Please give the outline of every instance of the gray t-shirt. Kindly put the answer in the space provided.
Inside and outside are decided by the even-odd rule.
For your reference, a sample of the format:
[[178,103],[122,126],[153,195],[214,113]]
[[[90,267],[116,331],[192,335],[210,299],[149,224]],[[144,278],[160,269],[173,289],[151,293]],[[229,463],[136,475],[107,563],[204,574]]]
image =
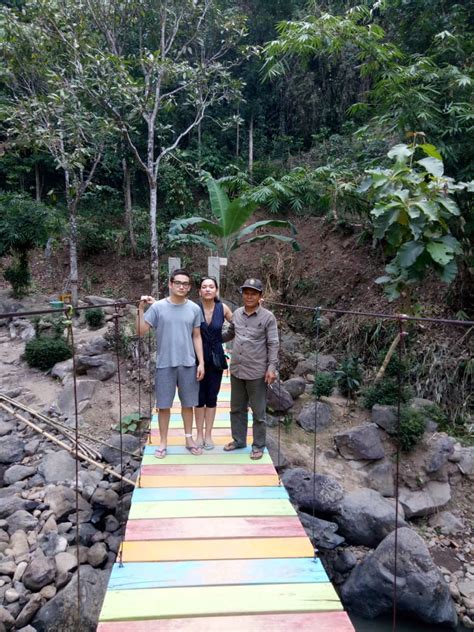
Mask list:
[[197,304],[189,300],[184,303],[174,304],[166,298],[153,303],[144,315],[144,321],[156,330],[157,350],[156,368],[164,368],[182,366],[193,366],[197,363],[192,337],[193,328],[200,327],[203,318],[201,310]]

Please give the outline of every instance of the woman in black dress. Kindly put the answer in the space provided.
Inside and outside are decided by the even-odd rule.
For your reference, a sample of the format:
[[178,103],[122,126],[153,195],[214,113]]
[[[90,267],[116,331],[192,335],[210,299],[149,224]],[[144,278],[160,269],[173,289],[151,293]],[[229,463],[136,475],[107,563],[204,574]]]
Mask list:
[[222,328],[224,320],[231,321],[232,315],[230,308],[218,299],[218,283],[214,277],[203,277],[199,284],[199,292],[204,320],[201,324],[201,333],[203,345],[205,366],[205,376],[200,382],[199,403],[195,410],[195,418],[197,431],[196,444],[209,451],[215,447],[212,438],[212,432],[216,411],[218,394],[226,361],[222,344]]

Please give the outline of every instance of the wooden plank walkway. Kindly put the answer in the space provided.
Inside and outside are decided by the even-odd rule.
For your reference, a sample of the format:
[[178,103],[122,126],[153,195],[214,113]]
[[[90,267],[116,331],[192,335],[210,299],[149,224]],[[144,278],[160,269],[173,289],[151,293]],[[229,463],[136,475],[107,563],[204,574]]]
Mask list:
[[98,632],[252,632],[263,629],[275,632],[294,630],[325,632],[354,632],[353,627],[319,559],[314,559],[312,546],[266,451],[261,461],[250,461],[249,448],[226,454],[222,447],[230,438],[229,402],[230,390],[229,378],[224,378],[219,398],[214,434],[216,448],[194,457],[184,447],[184,433],[178,405],[172,409],[168,453],[166,459],[158,460],[152,454],[160,441],[156,416],[152,419],[151,444],[146,446],[141,466],[141,484],[134,491],[122,549],[124,565],[114,564],[99,621]]

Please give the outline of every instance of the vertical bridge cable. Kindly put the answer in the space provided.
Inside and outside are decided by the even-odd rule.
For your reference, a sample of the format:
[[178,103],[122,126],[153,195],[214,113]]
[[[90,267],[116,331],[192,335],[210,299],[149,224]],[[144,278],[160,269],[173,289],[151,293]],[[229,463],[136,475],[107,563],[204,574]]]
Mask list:
[[64,324],[67,328],[67,340],[71,347],[72,352],[73,368],[72,374],[73,378],[74,407],[75,429],[74,435],[75,437],[75,499],[76,521],[76,546],[77,568],[77,609],[76,628],[77,632],[81,632],[80,619],[81,621],[81,606],[80,563],[79,516],[79,443],[78,416],[77,382],[76,373],[76,358],[74,342],[73,325],[72,319],[74,312],[73,306],[69,305],[65,310],[65,317]]
[[[281,462],[281,422],[280,415],[279,413],[278,418],[278,447],[277,451],[278,483],[281,487],[281,478],[280,474]],[[278,349],[278,356],[276,369],[278,384],[278,397],[279,405],[281,402],[281,387],[280,366],[281,344],[279,344]],[[278,327],[278,335],[280,336],[281,327]],[[277,411],[280,413],[282,411]]]
[[147,442],[151,445],[151,428],[153,408],[152,405],[152,394],[154,382],[154,375],[152,375],[152,366],[153,368],[152,359],[152,336],[151,329],[148,333],[148,346],[149,378],[150,382],[149,387],[149,420],[147,430]]
[[114,330],[115,348],[117,364],[118,388],[119,412],[119,428],[120,470],[119,505],[118,506],[122,536],[122,541],[119,550],[119,566],[123,567],[123,530],[124,526],[123,497],[123,477],[124,473],[123,464],[123,439],[122,416],[122,403],[121,380],[120,347],[120,338],[119,319],[120,317],[117,306],[115,306],[115,313],[113,314],[114,326]]
[[395,491],[395,523],[394,546],[394,572],[393,595],[392,618],[392,632],[396,632],[397,622],[397,601],[398,597],[397,592],[398,554],[398,529],[399,507],[399,481],[400,459],[400,426],[401,410],[402,388],[402,366],[404,347],[404,339],[407,334],[404,330],[404,322],[405,316],[401,314],[398,319],[399,333],[398,356],[397,387],[398,392],[397,405],[396,430],[397,443],[396,458]]
[[[313,474],[312,497],[312,539],[314,550],[314,561],[316,561],[315,530],[315,514],[316,492],[316,467],[317,435],[318,411],[318,400],[316,399],[315,403],[314,426],[313,457]],[[314,379],[316,384],[318,373],[319,345],[321,307],[317,307],[315,310],[315,315],[316,333],[315,340],[316,346]]]
[[[143,436],[145,429],[141,427],[141,421],[142,417],[141,408],[141,343],[142,339],[141,335],[137,335],[137,353],[138,375],[138,422],[141,429],[140,434],[140,449],[144,443],[143,440]],[[141,476],[142,468],[140,464],[138,475],[137,485],[139,489],[141,486]],[[140,316],[139,303],[137,303],[137,313],[136,317],[138,323]]]

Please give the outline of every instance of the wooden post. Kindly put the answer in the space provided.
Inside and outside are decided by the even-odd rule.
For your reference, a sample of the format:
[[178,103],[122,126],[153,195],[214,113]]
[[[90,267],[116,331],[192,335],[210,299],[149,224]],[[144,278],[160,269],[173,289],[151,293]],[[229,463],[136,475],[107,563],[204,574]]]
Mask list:
[[169,276],[174,270],[182,268],[181,267],[181,259],[178,257],[168,257],[168,268]]
[[220,285],[220,257],[212,256],[208,256],[208,274],[216,278],[218,284]]

